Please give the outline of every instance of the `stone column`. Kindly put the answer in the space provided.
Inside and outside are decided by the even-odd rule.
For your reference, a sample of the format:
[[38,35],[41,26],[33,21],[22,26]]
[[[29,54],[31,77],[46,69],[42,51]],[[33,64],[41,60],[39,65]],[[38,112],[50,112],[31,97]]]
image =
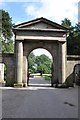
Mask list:
[[59,67],[58,65],[59,69],[57,70],[59,70],[58,74],[59,72],[58,77],[59,83],[64,83],[65,81],[65,72],[67,71],[65,71],[66,57],[66,43],[59,43]]
[[0,83],[4,83],[4,64],[2,63],[0,63]]
[[22,87],[23,86],[22,81],[22,77],[23,63],[23,45],[22,41],[17,41],[16,44],[16,83],[18,84],[14,84],[14,86],[18,86]]
[[26,87],[27,85],[27,81],[28,77],[27,79],[28,69],[28,62],[26,54],[24,57],[23,55],[23,81],[22,79],[23,83],[23,86]]
[[52,77],[51,82],[51,86],[53,86],[54,78],[54,66],[52,62],[51,72],[52,70]]
[[57,48],[55,48],[53,54],[53,58],[52,71],[52,76],[51,85],[53,86],[54,83],[55,85],[58,81],[58,57]]

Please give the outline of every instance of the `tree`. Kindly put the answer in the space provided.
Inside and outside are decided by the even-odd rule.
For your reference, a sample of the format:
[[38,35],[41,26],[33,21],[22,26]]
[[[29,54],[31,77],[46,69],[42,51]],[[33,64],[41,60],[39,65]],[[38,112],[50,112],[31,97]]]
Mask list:
[[37,72],[42,73],[40,72],[45,73],[51,73],[51,67],[52,63],[51,59],[47,56],[43,54],[39,56],[36,56],[36,61],[35,61],[37,65]]
[[75,28],[74,29],[73,39],[74,43],[74,49],[75,47],[74,51],[74,54],[79,55],[80,55],[80,24],[76,24]]
[[10,40],[13,34],[12,35],[12,30],[13,24],[12,23],[12,19],[9,14],[8,12],[4,11],[5,10],[0,10],[1,11],[2,11],[2,33],[5,40]]
[[36,67],[35,63],[35,59],[36,59],[34,54],[33,53],[32,51],[28,57],[29,64],[28,68],[29,66],[29,72],[34,73],[35,71],[35,67]]
[[66,18],[63,20],[62,21],[61,25],[63,25],[65,27],[70,29],[72,27],[71,22],[68,18]]
[[29,66],[29,72],[34,73],[42,73],[40,74],[45,73],[51,73],[51,69],[52,61],[49,57],[43,54],[39,56],[36,56],[32,53],[34,52],[30,53],[29,58],[28,56]]
[[67,54],[70,55],[80,55],[80,25],[79,24],[73,27],[70,20],[66,18],[62,21],[61,25],[62,25],[68,28],[69,30],[69,34],[68,32],[69,36],[67,38]]
[[5,53],[9,53],[7,52],[12,53],[14,50],[14,46],[12,38],[13,35],[12,30],[13,24],[12,23],[12,19],[9,14],[9,13],[3,10],[0,10],[0,13],[2,13],[2,26],[0,36],[0,38],[2,42],[2,52]]

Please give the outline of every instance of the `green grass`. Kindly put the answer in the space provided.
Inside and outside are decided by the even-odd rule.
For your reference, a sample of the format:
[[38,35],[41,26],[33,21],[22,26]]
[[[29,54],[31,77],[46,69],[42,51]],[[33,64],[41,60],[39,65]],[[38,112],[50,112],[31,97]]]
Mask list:
[[[42,74],[42,77],[46,80],[51,80],[51,74]],[[30,74],[30,76],[32,76],[36,77],[40,76],[40,73],[33,73],[35,74]]]
[[[34,74],[29,74],[32,76],[40,76],[40,73],[32,73]],[[42,74],[42,77],[49,76],[51,76],[51,74]]]
[[51,80],[51,75],[46,75],[44,76],[45,80]]

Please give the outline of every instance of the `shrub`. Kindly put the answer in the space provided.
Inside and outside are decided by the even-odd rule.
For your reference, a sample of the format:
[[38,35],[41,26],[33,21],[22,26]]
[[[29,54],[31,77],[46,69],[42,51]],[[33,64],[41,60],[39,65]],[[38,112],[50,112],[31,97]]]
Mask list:
[[51,76],[45,75],[45,80],[51,80]]

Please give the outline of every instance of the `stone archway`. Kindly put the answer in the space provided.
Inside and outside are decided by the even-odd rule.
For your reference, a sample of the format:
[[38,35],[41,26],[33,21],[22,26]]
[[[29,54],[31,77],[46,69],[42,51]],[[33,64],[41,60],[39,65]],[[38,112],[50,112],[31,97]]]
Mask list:
[[[38,48],[32,49],[32,51],[30,50],[29,54],[26,56],[27,57],[27,60],[29,58],[29,56],[34,50],[43,49],[43,50],[46,50],[51,55],[51,58],[50,57],[51,61],[52,61],[50,66],[51,73],[48,74],[51,74],[51,78],[52,78],[52,65],[53,65],[53,58],[52,55],[50,53],[47,49],[44,49],[43,47],[42,48],[41,47],[37,47]],[[30,80],[29,80],[29,76],[28,76],[28,80],[27,83],[29,83]],[[27,73],[29,73],[29,64],[28,64],[28,72]],[[52,79],[50,80],[50,84],[52,83]],[[47,55],[47,54],[45,54],[45,52],[42,54]],[[41,45],[38,45],[38,46],[41,46]],[[29,63],[29,60],[28,60],[28,63]],[[37,46],[37,45],[34,45]],[[43,46],[43,45],[42,45]],[[34,54],[34,53],[33,54]],[[45,61],[44,62],[45,62]],[[43,73],[44,74],[44,73]],[[28,74],[29,75],[29,74]],[[29,85],[29,84],[28,84]]]
[[[28,73],[27,71],[28,75],[26,76],[28,76],[27,85],[30,86],[51,86],[52,81],[52,65],[53,63],[52,56],[49,51],[43,48],[35,48],[37,49],[33,49],[29,54],[27,59],[28,59]],[[42,65],[39,61],[39,63],[35,61],[37,57],[38,58],[39,56],[39,60],[41,55],[43,58],[43,54],[45,59],[46,57],[46,61],[42,60],[42,59],[41,57],[42,63]],[[32,57],[33,55],[34,60],[33,58],[34,64],[30,65],[29,63],[32,63],[30,62],[29,61]],[[51,78],[51,79],[49,78],[51,80],[47,81],[45,80],[46,76],[47,78],[49,75]],[[51,62],[49,64],[49,60],[48,62],[49,58]],[[39,68],[38,69],[39,66],[43,66]],[[47,67],[46,68],[46,69],[43,68]],[[41,69],[42,71],[43,72],[40,71]],[[48,60],[47,58],[48,57]]]
[[66,77],[65,73],[66,57],[66,37],[67,29],[60,25],[44,18],[40,18],[24,23],[20,24],[15,26],[13,30],[15,35],[15,51],[16,69],[15,74],[16,84],[14,85],[21,85],[22,87],[23,83],[26,87],[27,80],[28,62],[28,56],[31,51],[36,48],[40,48],[39,47],[43,48],[47,50],[51,53],[52,57],[54,60],[54,74],[52,79],[52,83],[57,80],[60,82],[58,83],[63,83],[65,81]]
[[74,79],[73,79],[75,83],[78,83],[76,84],[80,85],[80,64],[76,64],[74,67]]

